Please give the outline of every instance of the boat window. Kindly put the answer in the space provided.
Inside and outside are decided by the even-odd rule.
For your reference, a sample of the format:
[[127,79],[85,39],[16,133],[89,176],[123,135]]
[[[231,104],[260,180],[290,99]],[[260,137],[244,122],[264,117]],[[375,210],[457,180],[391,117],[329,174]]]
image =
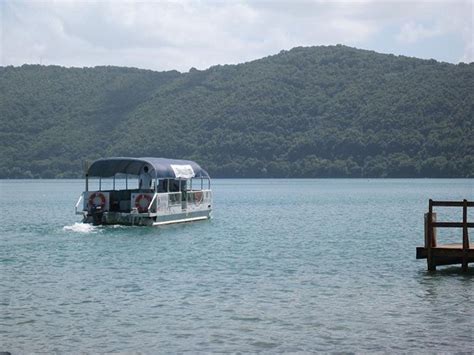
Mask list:
[[120,174],[115,177],[115,183],[113,178],[105,178],[89,177],[89,191],[98,191],[99,189],[103,191],[118,190],[133,190],[138,189],[138,176],[129,175],[128,178],[124,175]]
[[[185,182],[184,180],[168,179],[169,183],[169,191],[172,192],[177,192],[182,190],[180,188],[184,187],[183,186],[183,182]],[[181,182],[181,187],[180,184],[180,180]]]
[[160,179],[162,180],[158,180],[158,187],[157,192],[159,193],[163,193],[167,191],[167,181],[164,179]]
[[189,190],[194,190],[192,191],[201,190],[205,187],[204,182],[202,178],[193,178],[189,180],[188,189]]
[[104,186],[103,184],[103,181],[100,181],[101,179],[94,177],[90,177],[89,180],[89,191],[98,191],[102,186],[102,190]]
[[113,190],[113,178],[102,178],[100,183],[101,187],[101,190],[104,191]]
[[132,175],[128,175],[128,177],[124,174],[118,174],[116,175],[115,184],[115,190],[134,190],[138,189],[138,185],[139,181],[138,180],[138,176]]

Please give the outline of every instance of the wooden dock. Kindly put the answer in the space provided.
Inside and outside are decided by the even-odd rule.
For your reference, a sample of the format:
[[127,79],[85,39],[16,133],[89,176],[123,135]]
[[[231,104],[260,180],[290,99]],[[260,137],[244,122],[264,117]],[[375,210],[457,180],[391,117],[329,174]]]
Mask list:
[[[474,245],[471,246],[469,240],[468,229],[474,227],[474,223],[467,222],[467,211],[469,207],[474,207],[474,202],[465,200],[461,201],[434,201],[429,199],[429,211],[425,215],[425,223],[424,228],[425,240],[424,247],[416,247],[416,259],[427,259],[428,270],[433,271],[440,265],[446,265],[461,264],[463,272],[468,270],[468,263],[474,262]],[[462,243],[450,244],[441,245],[437,243],[437,228],[462,228]],[[437,220],[437,215],[433,210],[434,207],[462,207],[462,222],[441,222]]]

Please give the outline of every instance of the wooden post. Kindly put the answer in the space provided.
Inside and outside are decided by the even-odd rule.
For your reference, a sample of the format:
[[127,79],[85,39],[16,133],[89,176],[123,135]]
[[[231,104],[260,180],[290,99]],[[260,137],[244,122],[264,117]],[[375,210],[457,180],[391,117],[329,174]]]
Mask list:
[[[425,213],[424,218],[424,228],[425,244],[425,248],[434,247],[438,246],[437,245],[437,229],[431,225],[434,221],[435,223],[437,219],[437,213],[433,212],[431,214],[431,224],[428,223],[429,219],[429,213]],[[431,233],[428,232],[431,227]]]
[[463,248],[462,267],[462,271],[467,272],[468,270],[468,261],[469,241],[468,237],[467,216],[467,201],[465,198],[463,201],[463,232]]
[[429,210],[427,218],[427,262],[428,270],[431,271],[435,271],[436,269],[436,265],[433,254],[432,248],[436,246],[434,239],[433,227],[432,222],[433,224],[433,202],[431,198],[429,201]]

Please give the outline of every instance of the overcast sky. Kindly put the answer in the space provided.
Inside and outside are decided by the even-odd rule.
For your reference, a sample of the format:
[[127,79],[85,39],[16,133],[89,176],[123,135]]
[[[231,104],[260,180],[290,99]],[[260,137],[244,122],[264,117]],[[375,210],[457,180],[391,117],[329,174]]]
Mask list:
[[187,71],[192,67],[204,69],[217,64],[234,64],[256,59],[298,46],[310,46],[340,44],[387,53],[399,54],[455,63],[474,61],[473,26],[473,0],[391,1],[362,0],[358,1],[299,0],[259,1],[123,1],[28,1],[0,0],[0,64],[4,66],[31,63],[53,64],[78,67],[102,65],[129,66],[157,70],[172,70]]

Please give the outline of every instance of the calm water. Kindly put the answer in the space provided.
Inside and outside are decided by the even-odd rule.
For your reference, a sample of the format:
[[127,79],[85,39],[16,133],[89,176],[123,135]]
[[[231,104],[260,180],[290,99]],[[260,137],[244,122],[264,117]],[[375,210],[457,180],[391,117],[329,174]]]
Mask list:
[[[210,351],[224,352],[365,351],[445,351],[473,350],[474,337],[474,273],[460,274],[458,266],[445,268],[434,274],[426,273],[426,261],[415,261],[415,247],[423,243],[423,216],[429,199],[474,199],[474,180],[214,180],[215,209],[212,221],[164,227],[111,227],[89,228],[76,224],[81,218],[73,214],[73,207],[83,187],[82,181],[0,181],[0,203],[3,218],[0,230],[0,350],[14,352],[109,352],[128,351],[159,352]],[[443,210],[448,219],[460,219],[461,211]]]

